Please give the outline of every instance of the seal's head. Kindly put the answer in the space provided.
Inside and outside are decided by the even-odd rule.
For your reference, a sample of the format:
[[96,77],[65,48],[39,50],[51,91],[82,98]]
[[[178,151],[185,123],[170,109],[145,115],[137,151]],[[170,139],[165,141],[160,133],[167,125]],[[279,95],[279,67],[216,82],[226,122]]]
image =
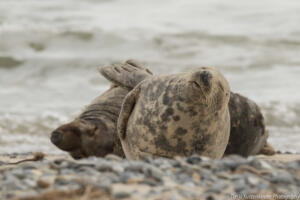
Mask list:
[[54,130],[51,134],[51,142],[55,145],[62,150],[72,153],[70,154],[76,159],[82,158],[83,157],[87,157],[86,153],[85,152],[82,148],[82,137],[87,137],[92,136],[96,129],[96,126],[94,126],[82,120],[75,120],[71,122],[63,125]]
[[213,109],[218,110],[224,105],[228,104],[223,102],[229,102],[230,94],[230,89],[228,81],[225,78],[219,71],[214,68],[210,67],[201,67],[191,71],[186,74],[186,78],[188,83],[187,87],[185,91],[187,96],[190,100],[199,102],[205,105],[213,106]]
[[69,123],[63,125],[58,128],[51,133],[51,142],[55,145],[62,150],[69,152],[74,159],[78,159],[90,156],[95,156],[102,157],[110,153],[113,153],[114,143],[115,138],[111,136],[111,132],[113,129],[108,128],[105,124],[101,123],[96,124],[81,119],[77,119]]

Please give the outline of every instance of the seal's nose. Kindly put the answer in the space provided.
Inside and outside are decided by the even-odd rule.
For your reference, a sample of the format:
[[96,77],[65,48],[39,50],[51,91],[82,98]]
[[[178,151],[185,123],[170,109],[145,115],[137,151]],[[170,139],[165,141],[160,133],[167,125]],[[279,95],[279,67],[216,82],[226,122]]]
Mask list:
[[59,145],[61,143],[62,139],[62,134],[58,131],[53,131],[51,135],[51,142],[56,145]]
[[210,79],[213,77],[211,76],[210,72],[206,71],[202,71],[200,74],[200,78],[203,83],[205,86],[209,86]]

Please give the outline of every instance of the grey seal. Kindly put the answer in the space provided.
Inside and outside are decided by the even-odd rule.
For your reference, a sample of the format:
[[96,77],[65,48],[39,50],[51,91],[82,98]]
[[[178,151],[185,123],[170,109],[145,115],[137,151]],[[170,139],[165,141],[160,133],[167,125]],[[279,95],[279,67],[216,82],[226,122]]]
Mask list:
[[228,142],[230,130],[230,118],[228,106],[230,95],[230,87],[228,82],[222,74],[214,68],[206,67],[201,67],[190,71],[172,75],[162,76],[155,76],[149,77],[136,86],[125,98],[123,103],[118,121],[118,133],[126,158],[131,159],[140,159],[146,156],[159,157],[163,157],[186,156],[194,154],[210,157],[216,159],[222,157]]

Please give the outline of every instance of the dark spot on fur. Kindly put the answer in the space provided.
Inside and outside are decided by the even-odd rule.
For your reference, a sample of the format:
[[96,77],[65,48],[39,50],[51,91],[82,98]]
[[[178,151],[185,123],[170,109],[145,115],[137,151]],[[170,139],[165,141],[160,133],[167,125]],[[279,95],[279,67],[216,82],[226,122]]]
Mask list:
[[204,134],[201,139],[197,140],[194,141],[195,152],[200,154],[204,152],[206,148],[207,144],[209,147],[210,143],[210,139],[211,139],[210,135],[206,135]]
[[198,114],[195,110],[195,107],[190,107],[189,106],[188,111],[191,117],[192,116],[196,116]]
[[187,130],[182,128],[183,127],[180,127],[176,129],[175,134],[178,135],[185,135],[187,132]]
[[163,130],[167,130],[167,127],[164,125],[163,125],[159,127],[161,128],[159,129]]
[[156,144],[157,148],[161,148],[163,150],[169,152],[174,152],[174,154],[182,155],[186,155],[187,154],[186,149],[186,143],[184,141],[180,140],[177,141],[177,145],[175,146],[170,145],[169,141],[166,139],[165,135],[161,134],[159,134],[155,139],[155,146]]
[[174,113],[174,112],[173,108],[169,108],[171,107],[167,108],[165,112],[161,115],[162,120],[164,121],[168,121],[169,120],[169,116],[173,115]]
[[185,113],[186,112],[184,108],[179,104],[181,103],[176,103],[177,109],[180,111]]
[[177,115],[173,117],[174,121],[179,121],[180,120],[180,116]]

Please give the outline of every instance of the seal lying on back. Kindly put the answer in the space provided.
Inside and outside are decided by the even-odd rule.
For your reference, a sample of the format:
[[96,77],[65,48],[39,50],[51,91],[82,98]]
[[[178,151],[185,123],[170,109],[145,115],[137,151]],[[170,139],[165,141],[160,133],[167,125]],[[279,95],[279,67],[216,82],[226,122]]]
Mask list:
[[[129,59],[125,64],[117,65],[109,68],[109,72],[113,72],[115,77],[126,83],[127,88],[113,85],[108,90],[98,97],[88,106],[84,110],[76,119],[69,123],[62,125],[52,132],[50,141],[62,150],[69,152],[72,157],[76,159],[91,156],[103,157],[107,154],[112,153],[124,157],[124,155],[121,144],[116,131],[117,121],[121,108],[122,102],[129,91],[132,88],[147,77],[153,73],[143,66],[142,66],[137,62]],[[106,67],[99,67],[100,73],[105,73],[105,71],[100,71],[108,68]],[[122,75],[119,74],[121,69],[122,71]],[[108,77],[109,73],[104,75]]]
[[123,103],[118,122],[118,132],[126,158],[133,159],[140,159],[146,156],[161,157],[188,156],[193,154],[197,154],[213,158],[221,158],[223,155],[228,142],[230,130],[230,119],[228,105],[230,94],[230,90],[228,82],[220,72],[213,68],[206,67],[202,67],[191,71],[167,76],[154,76],[143,81],[132,90],[126,97]]

